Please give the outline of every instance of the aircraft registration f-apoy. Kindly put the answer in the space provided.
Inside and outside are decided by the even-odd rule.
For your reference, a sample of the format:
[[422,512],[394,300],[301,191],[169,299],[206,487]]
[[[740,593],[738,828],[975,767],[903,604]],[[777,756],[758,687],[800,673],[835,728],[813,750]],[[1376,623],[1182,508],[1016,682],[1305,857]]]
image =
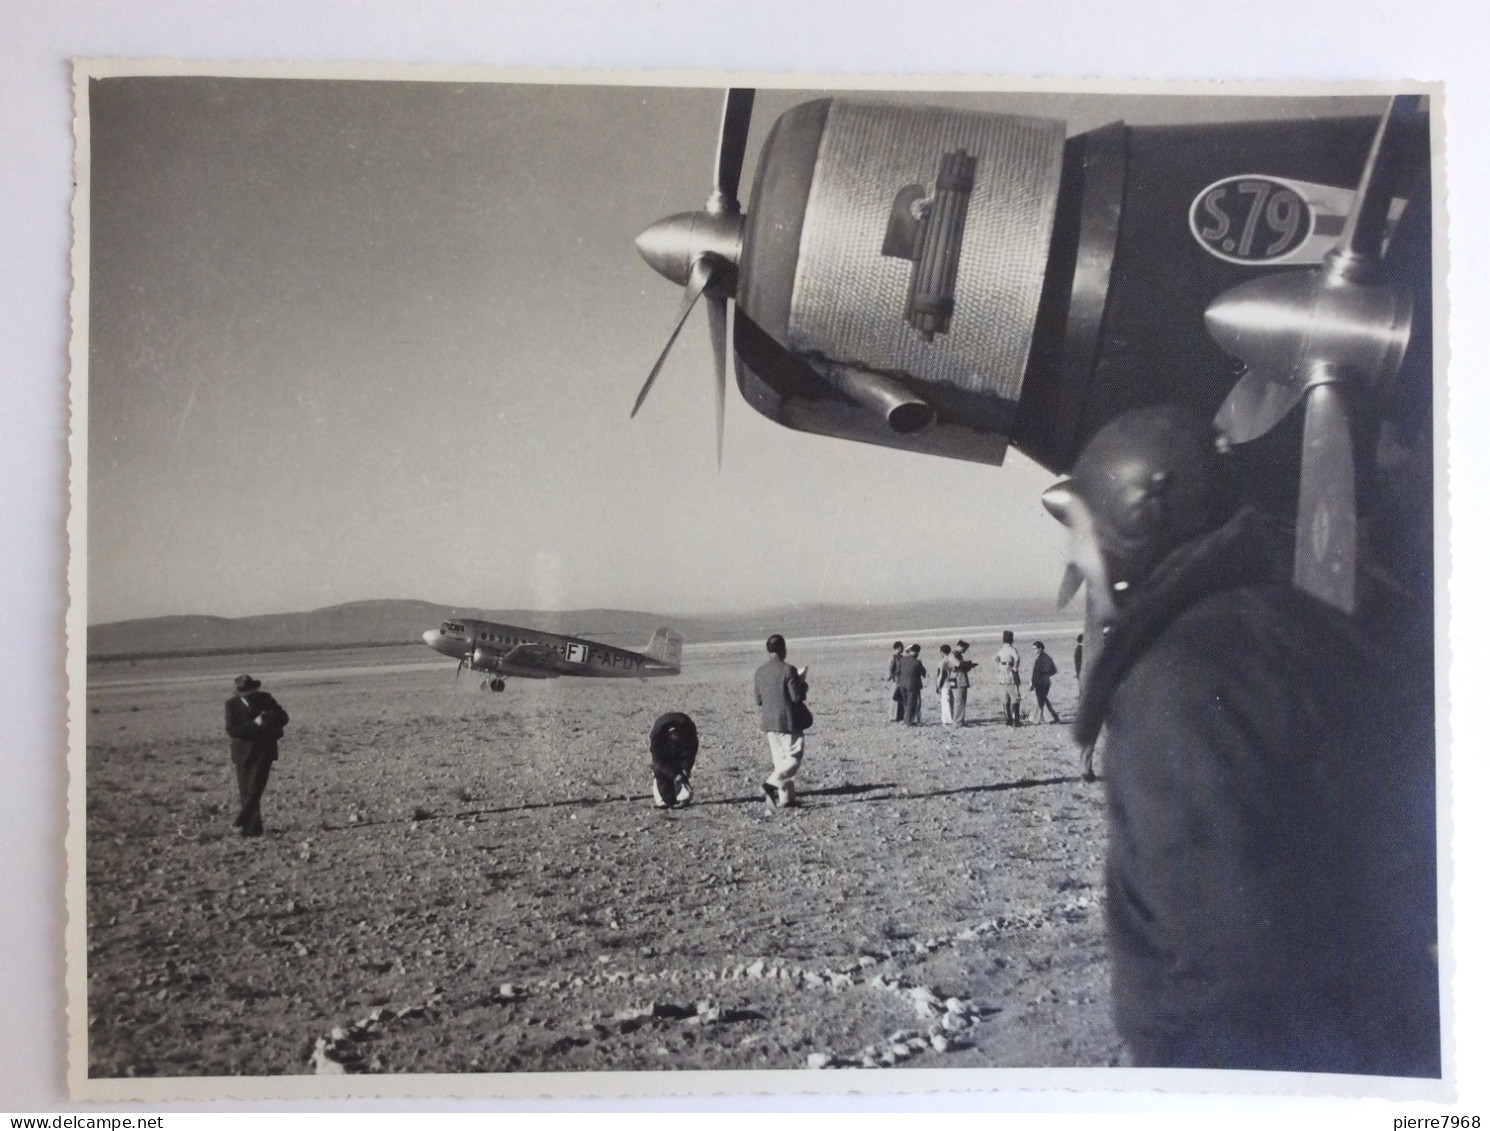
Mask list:
[[482,687],[498,693],[505,688],[505,678],[553,679],[562,676],[614,678],[647,678],[657,676],[672,676],[680,674],[683,637],[669,628],[657,628],[645,650],[636,652],[581,638],[470,618],[448,620],[423,634],[424,642],[439,653],[458,659],[457,678],[464,667],[483,674]]

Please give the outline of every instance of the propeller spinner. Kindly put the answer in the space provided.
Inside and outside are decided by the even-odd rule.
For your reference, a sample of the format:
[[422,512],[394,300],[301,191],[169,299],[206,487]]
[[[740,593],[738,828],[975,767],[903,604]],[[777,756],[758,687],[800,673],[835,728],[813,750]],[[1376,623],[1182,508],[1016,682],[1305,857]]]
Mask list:
[[1374,282],[1384,243],[1391,193],[1394,128],[1413,114],[1412,98],[1399,96],[1391,102],[1376,132],[1353,205],[1338,243],[1317,269],[1254,279],[1220,295],[1206,312],[1206,327],[1217,343],[1248,366],[1218,412],[1214,423],[1230,443],[1244,443],[1266,434],[1303,400],[1305,411],[1295,552],[1294,585],[1348,613],[1355,609],[1357,524],[1350,398],[1388,383],[1400,368],[1411,329],[1411,293]]
[[656,222],[638,236],[635,243],[644,260],[658,273],[686,289],[671,332],[639,392],[631,413],[634,418],[646,399],[685,321],[700,297],[706,298],[714,357],[717,449],[722,464],[723,426],[727,360],[727,300],[735,296],[744,229],[738,191],[755,92],[750,89],[731,89],[726,94],[714,174],[714,188],[703,211],[677,214]]

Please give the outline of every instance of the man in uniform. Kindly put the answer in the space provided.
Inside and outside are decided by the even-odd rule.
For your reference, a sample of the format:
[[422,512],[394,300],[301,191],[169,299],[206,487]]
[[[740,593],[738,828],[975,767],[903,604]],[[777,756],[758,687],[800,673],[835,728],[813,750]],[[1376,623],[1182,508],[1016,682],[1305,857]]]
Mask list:
[[289,716],[268,692],[261,691],[261,682],[246,674],[236,678],[234,696],[225,702],[225,729],[231,740],[230,751],[236,774],[240,806],[233,823],[245,837],[259,837],[264,833],[260,805],[274,761],[278,758],[277,744],[289,722]]
[[796,805],[795,781],[804,753],[803,714],[807,689],[805,674],[786,662],[787,646],[782,635],[774,634],[765,642],[770,658],[756,670],[754,680],[755,698],[760,710],[760,729],[765,732],[773,767],[772,772],[761,785],[768,803],[777,809]]
[[1075,464],[1071,479],[1046,492],[1046,507],[1071,529],[1071,562],[1086,583],[1095,621],[1109,627],[1088,676],[1074,732],[1077,743],[1091,743],[1102,727],[1109,812],[1107,909],[1115,1023],[1138,1065],[1431,1076],[1439,1075],[1432,724],[1426,710],[1362,625],[1289,584],[1292,532],[1253,508],[1230,505],[1226,466],[1208,425],[1178,407],[1162,406],[1121,415],[1094,436]]
[[1006,725],[1017,727],[1020,723],[1020,656],[1013,643],[1014,635],[1009,629],[1002,632],[1002,643],[994,657],[996,668],[995,676],[997,703],[1003,707]]

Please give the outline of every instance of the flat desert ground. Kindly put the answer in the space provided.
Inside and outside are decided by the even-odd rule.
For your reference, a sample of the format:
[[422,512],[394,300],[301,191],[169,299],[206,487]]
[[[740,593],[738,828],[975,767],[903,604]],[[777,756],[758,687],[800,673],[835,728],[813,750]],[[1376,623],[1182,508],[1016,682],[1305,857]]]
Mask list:
[[[943,729],[930,693],[919,729],[886,722],[888,636],[793,642],[789,661],[808,665],[816,724],[808,736],[799,809],[768,810],[759,786],[770,765],[751,690],[761,644],[688,645],[680,677],[640,680],[513,680],[497,695],[420,647],[91,664],[88,673],[86,767],[87,1066],[91,1077],[883,1067],[1110,1066],[1121,1053],[1109,1020],[1101,883],[1103,787],[1082,783],[1067,726],[996,723],[990,681],[997,630],[950,630],[917,638],[928,649],[966,635],[976,661],[967,728]],[[259,675],[293,717],[264,801],[267,835],[254,841],[234,835],[235,789],[222,715],[235,673]],[[702,734],[691,808],[653,809],[646,736],[657,714],[687,710]],[[1070,661],[1075,627],[1039,629],[1061,669],[1051,696],[1064,712],[1077,701]],[[1028,670],[1034,632],[1017,639]]]

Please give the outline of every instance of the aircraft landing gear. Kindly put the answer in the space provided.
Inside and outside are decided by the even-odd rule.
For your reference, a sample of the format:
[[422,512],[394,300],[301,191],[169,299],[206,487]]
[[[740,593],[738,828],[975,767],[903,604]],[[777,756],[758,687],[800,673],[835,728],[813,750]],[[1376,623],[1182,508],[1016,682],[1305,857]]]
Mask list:
[[493,679],[489,682],[488,689],[494,693],[499,693],[503,691],[505,687],[505,682],[500,679]]

